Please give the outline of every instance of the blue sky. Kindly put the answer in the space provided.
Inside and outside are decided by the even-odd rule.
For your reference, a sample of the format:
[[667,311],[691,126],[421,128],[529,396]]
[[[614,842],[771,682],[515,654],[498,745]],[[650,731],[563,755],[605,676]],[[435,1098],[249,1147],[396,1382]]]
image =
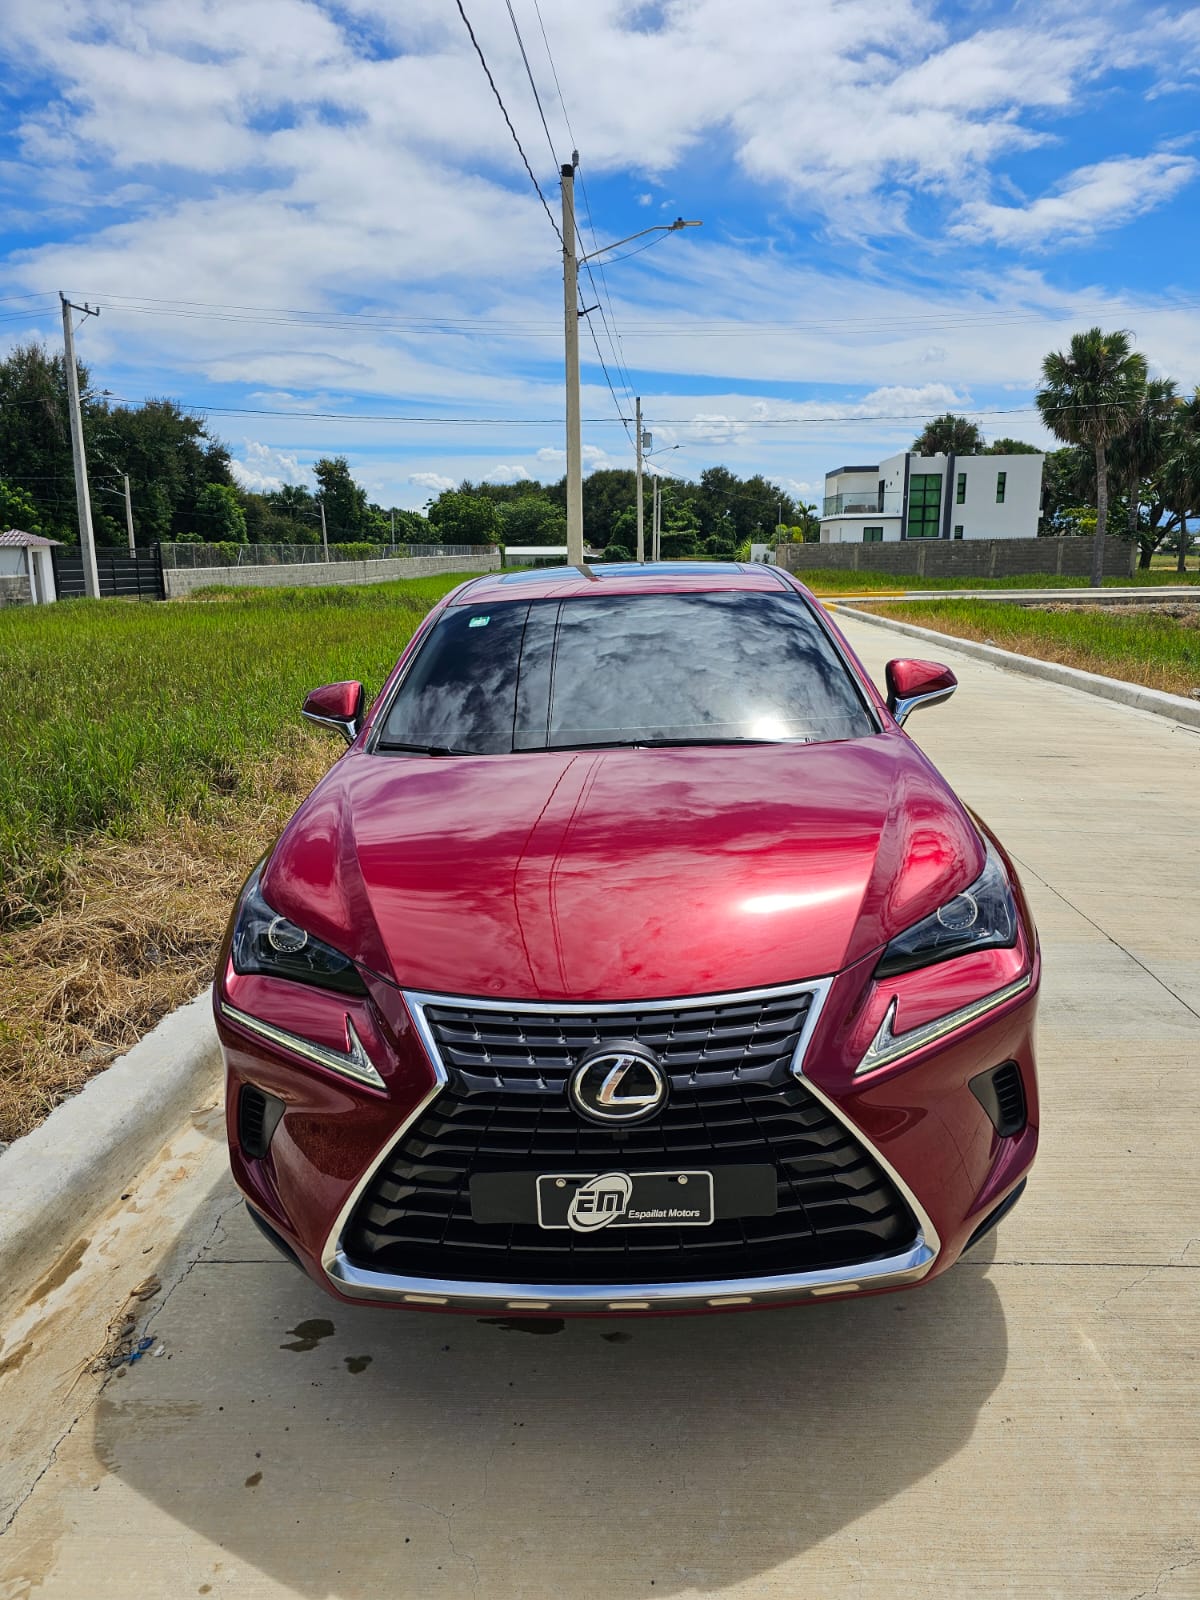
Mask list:
[[[586,465],[631,465],[632,394],[640,393],[663,471],[691,477],[718,461],[816,500],[825,470],[905,448],[925,416],[949,408],[978,414],[985,433],[1048,443],[1030,409],[1042,356],[1081,326],[1130,327],[1152,364],[1189,390],[1200,381],[1200,7],[1082,1],[1005,6],[899,0],[689,0],[640,5],[609,0],[512,0],[550,132],[544,132],[504,0],[462,0],[551,212],[558,215],[557,165],[579,146],[583,186],[576,195],[589,249],[681,214],[705,224],[610,265],[585,296],[609,378],[583,330]],[[380,503],[414,506],[462,476],[508,481],[563,472],[560,244],[522,165],[453,0],[223,0],[0,0],[0,343],[61,338],[57,289],[104,308],[78,334],[96,386],[132,401],[163,394],[208,412],[249,488],[306,480],[318,455],[343,452]]]

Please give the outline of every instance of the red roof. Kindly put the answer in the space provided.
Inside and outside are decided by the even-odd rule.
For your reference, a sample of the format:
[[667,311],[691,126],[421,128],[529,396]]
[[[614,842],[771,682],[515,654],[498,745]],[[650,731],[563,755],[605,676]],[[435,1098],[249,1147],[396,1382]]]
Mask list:
[[640,565],[632,563],[596,564],[586,568],[570,567],[545,568],[493,573],[465,584],[450,603],[455,605],[489,603],[507,599],[559,598],[604,593],[672,592],[728,590],[791,590],[794,586],[779,568],[770,565],[682,561]]
[[0,532],[0,547],[48,548],[61,545],[62,541],[52,540],[39,535],[15,529]]

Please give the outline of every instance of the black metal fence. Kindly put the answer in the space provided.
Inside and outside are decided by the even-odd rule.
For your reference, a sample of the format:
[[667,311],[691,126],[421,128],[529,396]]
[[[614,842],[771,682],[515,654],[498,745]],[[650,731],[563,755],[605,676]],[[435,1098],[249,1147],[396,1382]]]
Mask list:
[[[102,548],[96,550],[97,572],[101,597],[121,597],[164,600],[166,593],[160,548],[156,545],[134,551]],[[86,594],[82,551],[77,548],[61,546],[52,550],[56,591],[59,599],[82,597]]]

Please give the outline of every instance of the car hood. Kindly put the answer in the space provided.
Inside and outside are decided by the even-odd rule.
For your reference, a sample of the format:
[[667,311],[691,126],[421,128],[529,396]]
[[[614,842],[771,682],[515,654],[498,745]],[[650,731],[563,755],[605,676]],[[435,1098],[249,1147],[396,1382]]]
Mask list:
[[347,752],[289,823],[268,864],[262,885],[269,903],[363,965],[405,987],[451,994],[570,1001],[650,999],[767,986],[830,974],[863,957],[935,908],[982,871],[983,847],[965,811],[921,751],[902,733],[885,733],[842,743],[534,753],[484,757],[396,757]]

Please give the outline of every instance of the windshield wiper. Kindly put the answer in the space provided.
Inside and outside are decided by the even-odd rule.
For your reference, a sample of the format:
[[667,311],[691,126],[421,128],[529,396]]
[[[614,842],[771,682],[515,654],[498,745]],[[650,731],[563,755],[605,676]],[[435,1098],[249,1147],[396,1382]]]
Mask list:
[[421,754],[433,757],[471,754],[471,752],[442,745],[413,743],[395,741],[379,740],[375,747],[378,751]]

